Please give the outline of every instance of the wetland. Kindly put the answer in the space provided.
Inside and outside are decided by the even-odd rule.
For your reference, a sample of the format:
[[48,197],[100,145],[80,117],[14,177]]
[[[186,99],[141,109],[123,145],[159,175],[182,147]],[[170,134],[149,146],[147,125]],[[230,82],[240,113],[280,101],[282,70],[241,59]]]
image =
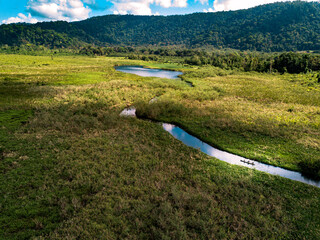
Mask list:
[[[187,146],[174,138],[158,124],[137,118],[125,118],[118,115],[127,107],[135,106],[139,117],[172,124],[213,147],[249,159],[298,172],[309,171],[316,176],[320,150],[319,130],[320,122],[320,95],[318,86],[312,88],[293,79],[301,79],[305,74],[271,74],[225,70],[211,66],[192,66],[175,63],[133,60],[117,57],[51,56],[8,55],[1,54],[0,62],[0,239],[92,239],[96,238],[161,239],[318,239],[320,235],[320,189],[314,186],[258,171],[246,167],[229,164]],[[175,70],[183,73],[182,78],[194,84],[193,89],[182,81],[153,77],[148,78],[116,71],[113,66],[132,65]],[[174,134],[185,134],[170,124],[164,126]]]

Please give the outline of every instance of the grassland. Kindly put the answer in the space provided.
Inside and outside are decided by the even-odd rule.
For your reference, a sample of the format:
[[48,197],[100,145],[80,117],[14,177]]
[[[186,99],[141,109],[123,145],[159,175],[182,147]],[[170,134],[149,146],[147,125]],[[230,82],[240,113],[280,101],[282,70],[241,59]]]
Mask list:
[[[130,61],[118,58],[60,57],[6,55],[0,56],[0,239],[269,239],[320,239],[320,189],[311,186],[237,166],[232,166],[207,156],[176,141],[157,124],[137,119],[120,118],[119,113],[124,107],[135,104],[140,115],[155,119],[178,123],[208,142],[233,152],[277,165],[300,170],[300,161],[307,162],[308,169],[319,157],[319,92],[317,87],[311,89],[297,81],[291,81],[293,76],[276,76],[228,72],[209,67],[193,68],[175,65],[161,65],[161,67],[185,71],[184,79],[195,84],[193,89],[181,81],[147,78],[116,72],[112,66],[122,64],[144,64],[138,61]],[[149,106],[148,101],[155,96],[159,97],[158,101]],[[149,62],[150,66],[159,67],[158,63]]]
[[173,91],[168,91],[160,97],[156,103],[151,104],[141,103],[138,108],[140,116],[156,120],[175,123],[207,142],[222,149],[259,161],[297,171],[301,171],[316,178],[320,178],[320,84],[315,84],[314,78],[309,80],[309,85],[299,79],[306,79],[305,75],[279,75],[233,72],[224,72],[212,67],[203,67],[199,69],[185,70],[184,80],[193,83],[194,89],[187,88]]

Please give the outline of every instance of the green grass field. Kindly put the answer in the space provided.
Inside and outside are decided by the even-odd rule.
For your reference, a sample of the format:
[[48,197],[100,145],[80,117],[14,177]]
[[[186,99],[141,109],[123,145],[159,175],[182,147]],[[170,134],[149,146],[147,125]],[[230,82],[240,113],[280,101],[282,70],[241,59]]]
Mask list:
[[[163,121],[176,123],[212,145],[243,156],[270,164],[294,170],[306,172],[316,177],[320,177],[320,83],[318,88],[313,88],[288,81],[286,77],[277,75],[248,73],[225,73],[225,76],[218,76],[214,73],[215,69],[210,67],[187,72],[183,79],[191,82],[195,85],[195,89],[190,88],[168,91],[159,98],[157,103],[150,105],[144,102],[139,105],[140,115],[149,118]],[[196,77],[199,70],[199,75],[204,77]],[[301,167],[308,165],[307,169]],[[292,76],[297,78],[300,76]]]
[[[228,164],[209,157],[180,143],[163,130],[161,126],[152,122],[131,118],[120,118],[119,114],[123,108],[133,104],[138,107],[138,114],[153,119],[176,123],[211,144],[246,157],[295,170],[306,171],[315,176],[319,175],[318,163],[320,159],[320,93],[317,85],[311,88],[295,75],[274,75],[226,71],[211,67],[190,67],[179,65],[126,60],[122,58],[95,58],[75,56],[56,57],[52,60],[50,56],[0,55],[0,239],[320,239],[320,189],[301,183],[249,169]],[[196,87],[192,88],[182,81],[141,77],[114,71],[113,65],[144,65],[185,71],[184,80],[192,82]],[[156,103],[148,104],[149,100],[156,96],[160,97]]]

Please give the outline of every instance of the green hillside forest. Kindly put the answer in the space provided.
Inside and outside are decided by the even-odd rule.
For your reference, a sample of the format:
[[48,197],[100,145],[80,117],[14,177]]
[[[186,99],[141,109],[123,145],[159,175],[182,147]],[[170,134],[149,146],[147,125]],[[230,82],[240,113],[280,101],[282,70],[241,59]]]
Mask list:
[[0,45],[19,46],[25,44],[41,45],[52,48],[69,47],[78,47],[89,43],[100,46],[113,45],[138,46],[154,45],[161,46],[175,45],[189,47],[196,47],[211,46],[215,48],[228,48],[244,50],[275,51],[320,50],[320,4],[316,2],[308,2],[297,1],[291,2],[269,4],[246,10],[212,13],[196,13],[187,15],[159,16],[108,15],[99,17],[95,17],[82,21],[69,23],[64,21],[38,23],[33,25],[27,24],[0,25]]

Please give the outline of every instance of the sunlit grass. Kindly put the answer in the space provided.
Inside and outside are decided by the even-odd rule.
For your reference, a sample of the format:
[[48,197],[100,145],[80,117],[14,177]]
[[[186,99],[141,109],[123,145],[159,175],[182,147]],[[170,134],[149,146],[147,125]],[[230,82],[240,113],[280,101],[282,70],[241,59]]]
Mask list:
[[[168,91],[153,105],[144,104],[140,107],[140,114],[150,118],[177,123],[194,134],[211,144],[246,157],[295,170],[299,170],[299,163],[320,161],[319,131],[320,127],[320,94],[315,90],[309,91],[303,85],[294,85],[279,75],[256,74],[252,73],[247,75],[240,73],[236,73],[232,75],[198,78],[194,80],[196,88],[189,88],[177,91]],[[196,75],[197,70],[190,75]],[[170,110],[176,107],[180,110]]]
[[[225,163],[209,157],[178,142],[155,123],[137,119],[118,117],[124,107],[135,105],[140,112],[151,118],[176,122],[208,142],[244,156],[252,156],[262,161],[297,169],[298,159],[315,159],[319,154],[319,107],[317,96],[309,92],[303,93],[299,87],[286,88],[286,80],[278,76],[234,73],[208,67],[198,69],[176,68],[186,72],[185,77],[194,83],[195,89],[180,81],[141,77],[114,71],[113,65],[144,65],[143,62],[126,60],[121,58],[60,57],[56,58],[12,55],[0,55],[0,239],[227,239],[318,239],[320,235],[320,189],[308,185]],[[158,101],[148,104],[154,96],[158,96]],[[303,98],[294,95],[301,92]]]

